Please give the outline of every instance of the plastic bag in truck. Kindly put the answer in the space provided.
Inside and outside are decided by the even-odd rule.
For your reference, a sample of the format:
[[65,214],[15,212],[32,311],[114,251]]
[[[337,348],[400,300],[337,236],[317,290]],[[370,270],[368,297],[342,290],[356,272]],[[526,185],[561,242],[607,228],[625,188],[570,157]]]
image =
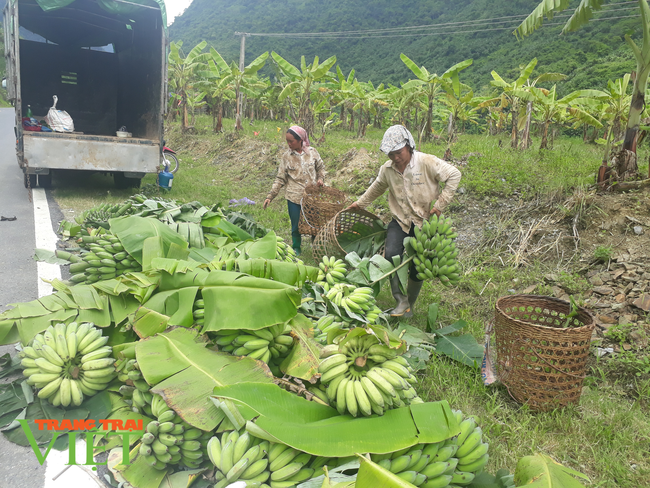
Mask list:
[[58,110],[56,108],[58,98],[55,94],[53,97],[54,102],[52,107],[50,108],[46,117],[46,121],[52,130],[58,132],[74,132],[74,124],[72,119],[66,111]]

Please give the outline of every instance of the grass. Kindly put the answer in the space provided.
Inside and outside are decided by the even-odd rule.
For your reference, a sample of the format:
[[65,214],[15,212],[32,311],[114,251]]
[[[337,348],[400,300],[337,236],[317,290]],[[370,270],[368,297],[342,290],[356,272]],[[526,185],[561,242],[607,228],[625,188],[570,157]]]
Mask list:
[[[630,355],[614,361],[590,357],[590,367],[580,405],[546,413],[536,413],[516,403],[502,386],[484,387],[480,372],[441,357],[433,359],[421,380],[419,393],[426,400],[445,400],[468,415],[476,415],[491,445],[489,471],[506,468],[513,471],[520,457],[542,451],[565,465],[589,475],[592,481],[589,486],[631,488],[648,486],[650,477],[650,374],[644,373],[644,359],[634,362]],[[186,201],[196,200],[209,204],[247,197],[259,203],[243,210],[251,213],[261,224],[274,229],[286,240],[290,239],[289,221],[285,202],[281,194],[265,212],[259,205],[270,188],[277,169],[278,152],[284,149],[283,134],[286,124],[280,126],[275,122],[256,121],[251,127],[245,123],[245,135],[211,133],[211,120],[206,116],[197,118],[194,134],[181,134],[176,125],[171,125],[167,135],[168,145],[179,151],[181,164],[168,197]],[[530,201],[545,195],[575,195],[577,204],[566,210],[568,217],[590,218],[581,208],[585,205],[580,188],[593,182],[593,176],[600,163],[601,148],[568,137],[556,140],[554,149],[547,151],[532,149],[524,152],[509,150],[507,136],[495,137],[464,135],[451,149],[457,159],[470,152],[481,153],[462,168],[463,200],[477,201],[493,210],[500,197],[516,196],[522,201]],[[468,330],[482,343],[485,324],[493,319],[497,298],[537,284],[537,294],[552,294],[542,276],[554,272],[562,285],[572,290],[577,301],[588,286],[583,276],[570,269],[558,269],[558,263],[533,261],[526,267],[515,268],[497,259],[493,249],[487,248],[468,256],[460,256],[467,272],[458,287],[449,289],[432,282],[425,282],[411,325],[426,326],[426,311],[430,303],[439,303],[439,323],[441,327],[460,319],[468,321]],[[111,177],[104,176],[55,175],[55,197],[62,208],[80,211],[104,201],[121,201],[133,192],[114,190]],[[336,130],[326,133],[326,143],[317,146],[331,177],[343,166],[351,149],[365,148],[373,159],[373,174],[360,174],[352,189],[361,191],[385,159],[377,150],[383,131],[368,127],[367,137],[359,140],[348,131]],[[379,306],[386,309],[394,303],[385,286],[378,298]],[[442,156],[446,146],[426,144],[420,150]],[[154,175],[142,181],[148,193],[158,194]],[[314,264],[307,239],[302,257],[307,264]],[[492,237],[497,244],[501,238],[498,230],[483,229],[486,237]],[[384,197],[377,202],[375,209],[387,211]],[[640,161],[648,161],[646,146],[641,148]],[[452,216],[463,207],[459,203],[448,210]],[[224,126],[230,129],[232,121],[226,120]],[[646,164],[639,169],[647,175]]]

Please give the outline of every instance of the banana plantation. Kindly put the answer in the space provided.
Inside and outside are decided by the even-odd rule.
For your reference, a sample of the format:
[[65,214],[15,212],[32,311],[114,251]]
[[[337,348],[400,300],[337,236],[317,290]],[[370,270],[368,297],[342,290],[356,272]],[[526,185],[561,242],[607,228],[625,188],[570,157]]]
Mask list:
[[[229,65],[215,49],[203,52],[207,44],[203,41],[184,56],[181,43],[172,45],[169,60],[170,101],[169,114],[170,119],[180,118],[183,129],[191,128],[197,111],[206,111],[212,115],[214,132],[223,131],[223,116],[236,120],[236,130],[243,130],[242,120],[291,120],[305,128],[316,140],[325,141],[326,132],[340,126],[363,138],[369,125],[379,129],[398,124],[407,126],[420,142],[435,141],[451,143],[462,133],[480,133],[510,137],[510,147],[523,150],[531,148],[533,134],[540,137],[539,149],[552,149],[554,139],[561,134],[580,134],[585,143],[603,144],[603,160],[624,141],[632,97],[629,93],[631,74],[609,82],[607,86],[561,95],[561,82],[567,77],[560,73],[534,73],[538,63],[536,58],[521,66],[517,79],[506,80],[493,70],[490,92],[486,95],[477,95],[472,87],[462,83],[462,71],[472,65],[472,59],[454,65],[439,75],[417,65],[402,53],[401,60],[416,76],[399,87],[358,81],[353,70],[346,75],[338,68],[335,56],[321,62],[317,56],[309,65],[303,57],[300,67],[293,66],[275,52],[262,54],[241,71],[234,62]],[[274,73],[271,77],[260,74],[263,68]],[[636,168],[630,168],[626,176],[636,176]],[[646,137],[642,125],[639,142]],[[650,118],[644,109],[642,119]]]
[[[105,187],[104,175],[94,175],[81,185],[64,181],[52,194],[63,212],[54,249],[36,249],[36,261],[63,267],[62,277],[45,280],[53,292],[0,311],[0,344],[16,350],[0,358],[0,430],[7,441],[33,450],[42,466],[51,449],[74,452],[73,436],[97,421],[106,431],[86,432],[88,460],[106,464],[97,483],[114,488],[514,488],[527,486],[550,488],[638,488],[650,479],[648,406],[650,402],[650,254],[650,208],[644,188],[629,180],[639,179],[636,151],[650,129],[650,115],[644,105],[650,47],[649,28],[642,49],[628,39],[640,68],[602,86],[565,93],[565,74],[541,70],[536,58],[523,60],[514,75],[492,71],[489,85],[472,87],[462,81],[474,62],[470,58],[435,73],[403,54],[396,60],[413,74],[397,86],[362,81],[340,69],[335,56],[292,64],[276,52],[265,52],[244,67],[226,59],[204,41],[189,49],[180,42],[170,43],[166,137],[178,152],[179,167],[172,190],[150,174],[137,194]],[[401,255],[388,256],[390,205],[383,194],[364,210],[351,204],[374,181],[386,155],[377,151],[384,129],[397,124],[408,127],[422,152],[438,153],[462,171],[461,184],[443,213],[433,211],[403,239]],[[340,199],[307,211],[307,188],[301,201],[304,247],[289,245],[286,202],[266,198],[287,145],[289,123],[304,127],[322,156],[327,186],[318,190]],[[551,14],[567,8],[569,2],[544,0],[516,32],[528,36]],[[409,291],[415,276],[423,291],[420,301],[399,314],[385,306]],[[591,18],[582,7],[597,8],[601,1],[582,0],[565,29],[577,29]],[[639,0],[643,22],[650,18],[647,1]],[[624,186],[628,194],[606,191]],[[38,429],[45,422],[61,428]]]

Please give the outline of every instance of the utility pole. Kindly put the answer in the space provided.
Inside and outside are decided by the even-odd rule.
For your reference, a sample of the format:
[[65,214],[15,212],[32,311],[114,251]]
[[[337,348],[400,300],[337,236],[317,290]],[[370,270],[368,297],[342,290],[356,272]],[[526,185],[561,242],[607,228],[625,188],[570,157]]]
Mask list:
[[[242,72],[244,71],[245,55],[245,38],[251,34],[239,32],[236,32],[233,34],[241,36],[240,48],[239,71]],[[237,102],[236,125],[236,130],[243,130],[241,122],[241,116],[243,96],[240,90],[237,96]]]

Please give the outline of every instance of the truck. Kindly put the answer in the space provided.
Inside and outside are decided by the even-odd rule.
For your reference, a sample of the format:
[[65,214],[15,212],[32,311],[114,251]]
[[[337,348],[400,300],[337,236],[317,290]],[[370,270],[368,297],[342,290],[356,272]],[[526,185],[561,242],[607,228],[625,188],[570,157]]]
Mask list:
[[[158,172],[161,163],[164,132],[163,123],[167,105],[167,32],[164,0],[8,0],[3,12],[5,45],[7,97],[15,109],[16,152],[19,166],[23,169],[25,187],[51,187],[53,173],[62,170],[92,171],[112,174],[117,188],[138,187],[145,174]],[[57,109],[67,112],[73,121],[74,129],[67,131],[50,131],[46,121],[54,96],[58,97]]]

